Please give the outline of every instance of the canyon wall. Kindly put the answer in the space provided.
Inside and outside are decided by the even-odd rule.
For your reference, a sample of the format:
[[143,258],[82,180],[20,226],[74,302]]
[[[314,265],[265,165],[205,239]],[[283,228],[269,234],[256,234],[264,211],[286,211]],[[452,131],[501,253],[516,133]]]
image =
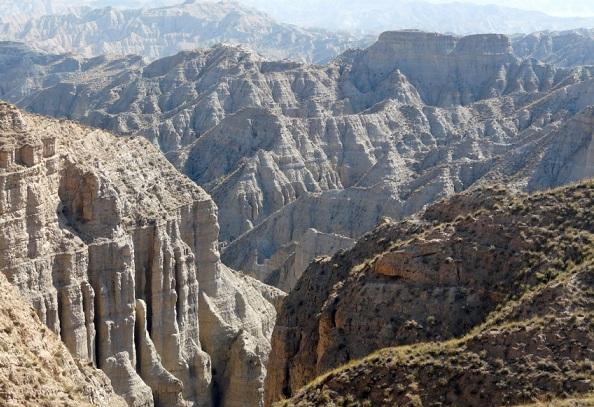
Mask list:
[[92,405],[103,407],[123,407],[127,406],[124,400],[115,394],[109,380],[102,371],[95,369],[90,362],[74,359],[61,340],[40,321],[34,309],[7,280],[0,272],[0,404],[7,406],[20,406],[59,405],[72,407]]

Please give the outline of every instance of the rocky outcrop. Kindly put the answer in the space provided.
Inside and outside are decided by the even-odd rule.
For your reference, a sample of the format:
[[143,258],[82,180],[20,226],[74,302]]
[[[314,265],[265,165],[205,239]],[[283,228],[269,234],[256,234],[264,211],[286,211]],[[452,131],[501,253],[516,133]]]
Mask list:
[[154,8],[158,4],[151,2],[143,8],[125,9],[111,7],[96,9],[84,8],[76,9],[70,4],[70,11],[65,7],[55,7],[54,11],[64,13],[43,15],[38,13],[20,14],[21,19],[0,18],[0,39],[24,42],[40,50],[53,53],[73,53],[88,57],[92,57],[107,54],[123,56],[131,54],[142,55],[150,60],[172,55],[180,51],[208,47],[218,43],[243,44],[258,52],[275,59],[289,59],[311,62],[326,62],[348,48],[370,44],[372,40],[345,33],[332,33],[319,29],[305,29],[275,21],[263,12],[243,6],[236,2],[220,1],[178,1],[176,5]]
[[[230,266],[289,290],[310,260],[339,248],[373,228],[383,216],[401,218],[414,213],[438,199],[480,183],[505,182],[515,189],[532,190],[560,185],[594,174],[588,163],[591,139],[588,125],[594,103],[591,66],[566,70],[531,59],[517,59],[512,53],[509,37],[498,35],[460,37],[412,31],[382,33],[377,43],[365,50],[350,51],[325,66],[269,61],[239,47],[218,46],[208,50],[185,52],[145,65],[139,57],[85,59],[36,53],[14,44],[4,44],[0,53],[0,66],[6,80],[0,80],[0,95],[32,111],[75,119],[122,134],[141,135],[160,146],[171,162],[210,193],[219,207],[223,261]],[[307,247],[305,234],[311,229],[316,229],[327,240],[314,251]]]
[[[460,38],[449,35],[411,31],[384,32],[377,42],[366,50],[363,56],[355,61],[353,70],[357,75],[357,82],[368,88],[375,88],[396,70],[405,75],[419,92],[424,102],[431,105],[446,106],[466,105],[479,100],[496,97],[519,90],[524,86],[524,90],[531,91],[538,89],[538,84],[545,78],[536,76],[534,70],[527,67],[526,72],[516,72],[521,63],[512,55],[511,41],[507,36],[496,34],[473,35]],[[529,85],[537,86],[531,90]]]
[[125,407],[127,403],[115,394],[108,378],[88,362],[74,359],[57,336],[41,323],[35,311],[19,294],[15,287],[9,284],[4,275],[0,274],[0,404],[7,406],[30,406],[49,405],[78,406],[85,405]]
[[[568,311],[564,314],[553,311],[545,316],[498,325],[460,341],[428,345],[425,349],[405,348],[392,348],[380,351],[345,369],[339,369],[321,378],[313,385],[302,390],[291,401],[275,404],[279,406],[313,406],[346,400],[380,406],[399,404],[423,405],[438,402],[444,405],[468,406],[479,405],[489,406],[516,405],[532,402],[536,405],[557,406],[591,406],[592,376],[590,358],[593,339],[587,316],[580,314],[584,308],[591,309],[591,302],[582,309]],[[580,274],[571,283],[579,285],[578,291],[568,287],[555,287],[568,303],[577,296],[585,300],[589,275]],[[542,398],[549,399],[554,397],[560,398],[549,404],[538,400]]]
[[[354,240],[345,236],[332,233],[323,233],[312,228],[305,231],[298,242],[293,242],[285,247],[280,247],[272,258],[265,260],[261,267],[262,271],[256,270],[256,277],[284,291],[289,292],[295,285],[301,275],[302,271],[306,269],[311,260],[328,253],[333,253],[339,250],[350,248],[355,242]],[[232,257],[233,254],[231,250],[227,256]],[[270,270],[274,270],[274,274],[270,274]]]
[[[41,321],[60,337],[73,356],[90,362],[106,372],[114,383],[114,388],[133,406],[181,406],[189,402],[199,406],[261,404],[262,385],[279,291],[238,274],[219,263],[217,208],[205,192],[175,170],[154,147],[141,138],[116,138],[110,134],[69,123],[23,114],[9,105],[1,104],[0,111],[0,210],[3,232],[0,236],[0,270],[33,305]],[[241,381],[231,380],[230,366],[249,371]],[[244,388],[252,391],[239,402],[233,395],[242,394]],[[256,363],[262,365],[259,373],[249,369]]]
[[[296,397],[285,404],[304,406],[348,402],[375,405],[430,405],[438,402],[444,405],[510,405],[573,394],[587,394],[593,390],[591,314],[594,310],[592,262],[593,225],[590,213],[594,204],[594,184],[590,181],[549,192],[530,195],[514,195],[501,188],[477,188],[429,207],[421,216],[400,222],[386,221],[357,242],[353,248],[313,262],[284,302],[275,327],[266,391],[267,404],[288,397]],[[320,376],[310,386],[298,389]]]

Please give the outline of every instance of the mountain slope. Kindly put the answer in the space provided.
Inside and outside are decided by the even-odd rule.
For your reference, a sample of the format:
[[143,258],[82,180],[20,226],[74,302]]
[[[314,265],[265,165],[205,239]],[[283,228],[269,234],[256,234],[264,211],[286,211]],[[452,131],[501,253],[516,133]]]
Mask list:
[[280,59],[286,58],[314,62],[327,61],[348,48],[370,42],[348,34],[335,34],[321,30],[305,29],[276,22],[265,14],[233,2],[189,1],[179,5],[158,8],[124,9],[110,7],[99,9],[83,9],[66,14],[51,14],[24,20],[10,19],[0,23],[0,39],[24,42],[38,49],[54,53],[70,52],[90,57],[106,54],[120,55],[137,54],[151,60],[175,54],[180,51],[208,47],[220,42],[245,45],[271,58]]
[[[594,226],[590,214],[594,201],[594,184],[589,181],[548,192],[529,195],[514,195],[501,188],[477,188],[429,207],[421,216],[398,223],[387,221],[358,241],[354,248],[317,261],[311,265],[285,301],[277,319],[267,381],[267,402],[295,396],[287,405],[318,405],[322,402],[343,405],[353,402],[375,405],[507,405],[592,392],[594,331],[592,325],[594,277]],[[299,389],[318,376],[330,372],[303,389]]]
[[[164,150],[171,162],[210,193],[220,209],[223,262],[289,291],[311,258],[350,246],[355,238],[372,229],[383,215],[399,219],[422,209],[425,205],[479,183],[506,182],[515,189],[533,190],[557,186],[593,175],[592,123],[594,95],[591,67],[561,68],[531,59],[519,59],[513,55],[510,38],[501,35],[455,36],[409,31],[384,33],[369,49],[348,52],[325,66],[268,61],[240,47],[218,46],[207,50],[184,52],[146,65],[139,57],[88,59],[37,53],[10,42],[0,47],[0,96],[35,112],[73,119],[128,135],[142,135]],[[304,237],[316,237],[320,245],[308,245]]]
[[33,305],[41,321],[60,337],[73,356],[88,361],[103,370],[112,381],[115,389],[132,406],[183,406],[189,402],[199,406],[261,404],[269,340],[275,318],[275,305],[282,295],[279,291],[221,265],[218,249],[217,207],[205,192],[175,170],[154,147],[141,138],[118,138],[108,133],[65,122],[22,113],[12,106],[2,103],[0,110],[0,220],[3,232],[0,236],[0,270]]

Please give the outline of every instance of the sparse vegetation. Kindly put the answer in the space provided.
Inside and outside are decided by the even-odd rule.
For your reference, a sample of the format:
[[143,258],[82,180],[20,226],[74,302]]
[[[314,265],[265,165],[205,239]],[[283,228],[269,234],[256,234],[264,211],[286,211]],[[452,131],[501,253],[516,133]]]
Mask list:
[[[468,290],[473,287],[482,287],[484,307],[467,311],[483,317],[458,337],[451,331],[440,331],[443,317],[451,324],[456,308],[448,308],[446,312],[428,313],[422,319],[404,318],[401,324],[404,330],[429,333],[407,345],[381,349],[362,359],[353,360],[320,376],[296,393],[294,398],[279,404],[284,406],[357,405],[368,402],[375,406],[389,405],[494,406],[538,402],[545,406],[591,406],[594,381],[591,358],[594,347],[594,239],[594,182],[585,182],[543,193],[513,196],[498,189],[477,189],[430,207],[416,229],[395,224],[371,237],[390,241],[374,248],[371,243],[361,243],[352,250],[367,259],[351,268],[351,273],[341,287],[364,286],[363,281],[381,282],[374,273],[381,262],[385,276],[398,276],[403,280],[385,280],[384,284],[400,284],[414,295],[398,297],[399,310],[405,309],[405,300],[418,310],[431,306],[416,299],[443,283],[425,279],[445,264],[455,265],[459,274],[455,286]],[[389,314],[391,309],[386,308],[374,314]],[[393,340],[407,342],[405,336]],[[341,297],[339,289],[331,295]]]

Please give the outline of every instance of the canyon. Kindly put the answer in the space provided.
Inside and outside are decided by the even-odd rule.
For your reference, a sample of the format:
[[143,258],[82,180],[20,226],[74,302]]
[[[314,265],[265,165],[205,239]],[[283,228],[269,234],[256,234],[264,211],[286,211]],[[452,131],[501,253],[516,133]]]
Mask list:
[[17,43],[4,43],[0,48],[0,96],[32,112],[75,120],[127,136],[143,136],[161,149],[178,169],[207,190],[219,207],[223,263],[289,292],[311,259],[349,246],[386,216],[397,219],[416,213],[428,204],[481,183],[504,182],[516,190],[536,191],[593,176],[592,152],[593,67],[562,68],[532,59],[520,59],[513,54],[512,39],[502,35],[478,35],[463,37],[414,31],[386,32],[368,49],[348,51],[326,65],[269,61],[242,47],[219,45],[209,49],[184,52],[146,64],[139,56],[90,58],[39,53]]
[[[149,407],[434,406],[496,406],[546,402],[556,405],[590,406],[594,392],[594,274],[594,225],[591,216],[594,200],[594,38],[590,29],[513,34],[446,34],[413,30],[391,30],[373,37],[359,32],[334,32],[285,24],[239,3],[191,0],[174,6],[167,0],[140,9],[141,1],[101,8],[105,0],[83,1],[75,7],[60,0],[0,4],[0,100],[0,405],[80,405]],[[510,9],[476,7],[496,19]],[[432,10],[462,10],[468,6],[430,5]]]

